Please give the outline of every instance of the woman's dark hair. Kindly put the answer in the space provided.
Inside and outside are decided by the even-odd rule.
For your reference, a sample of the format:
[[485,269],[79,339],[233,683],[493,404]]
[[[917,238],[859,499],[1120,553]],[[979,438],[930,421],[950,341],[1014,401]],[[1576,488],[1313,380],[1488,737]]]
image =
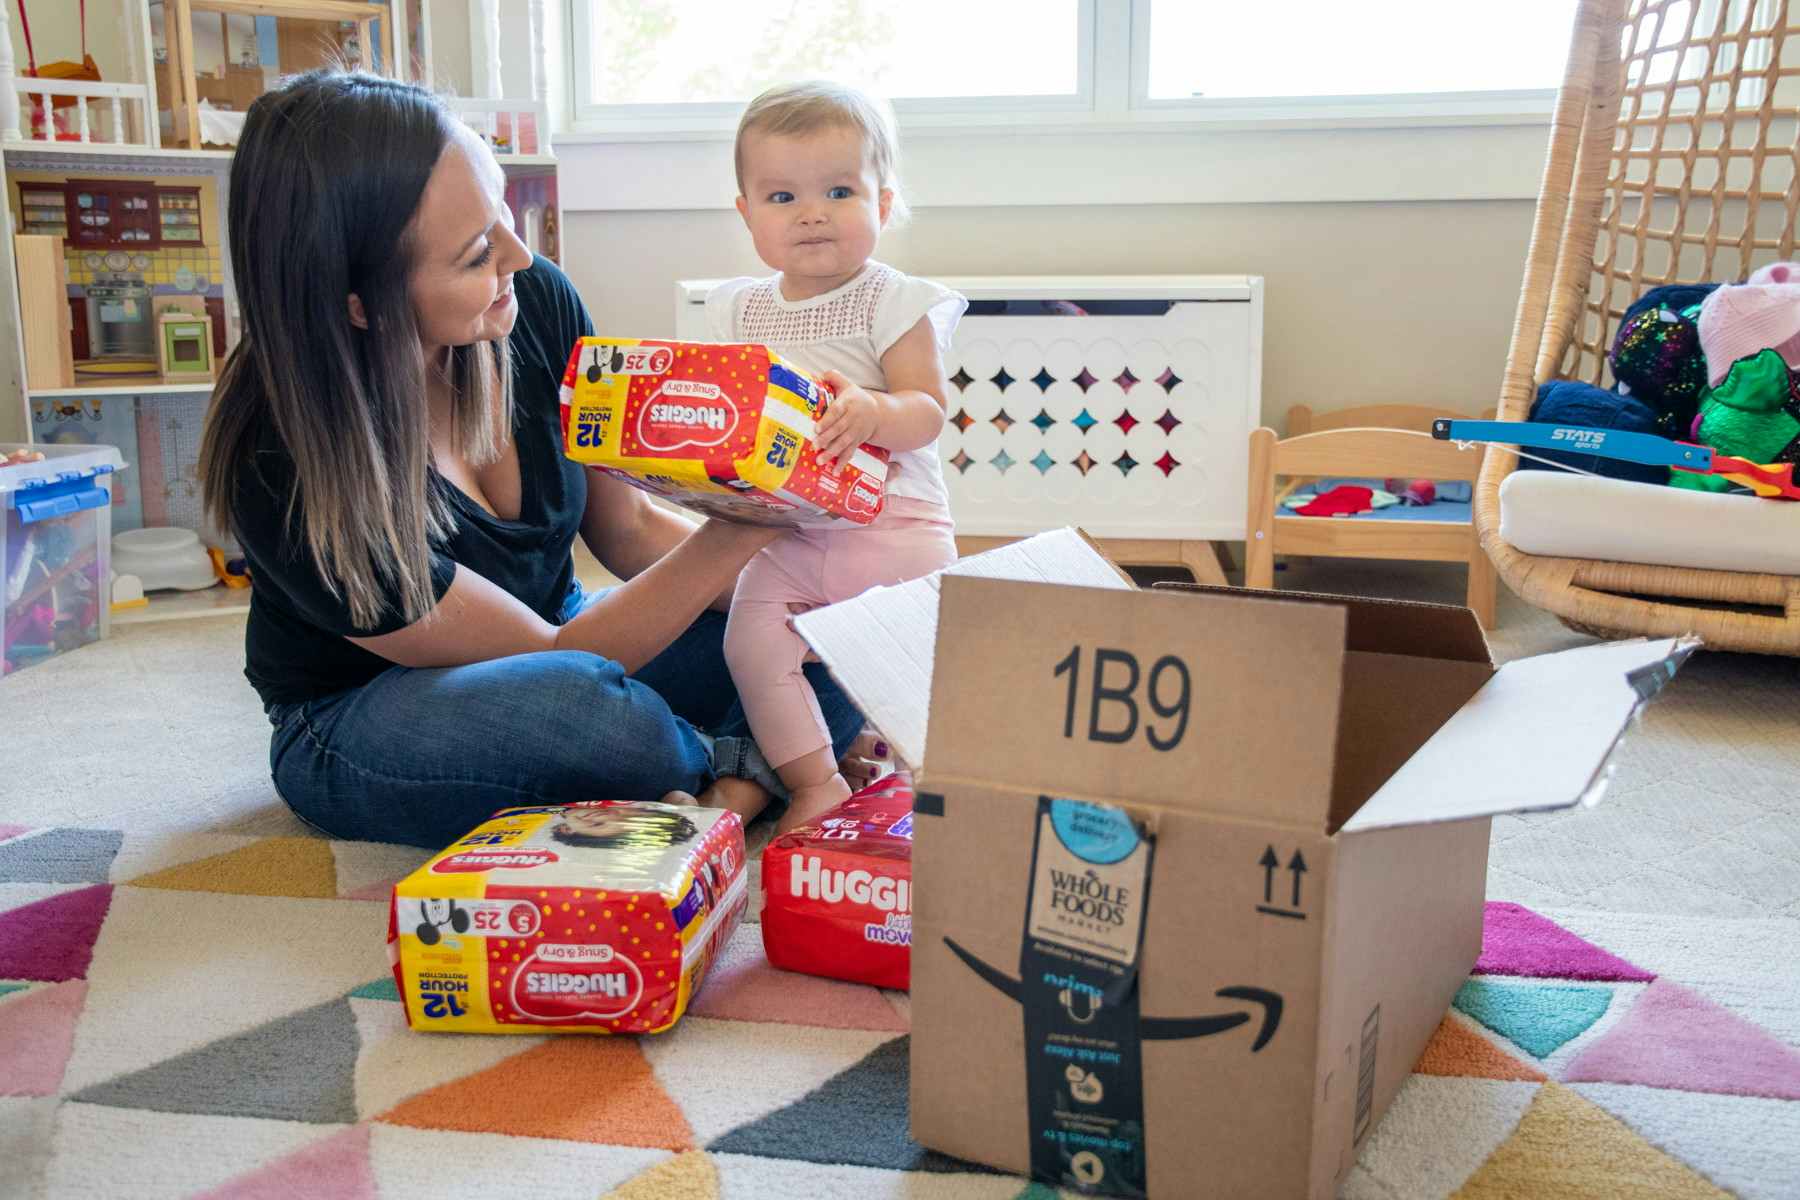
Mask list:
[[642,847],[662,848],[687,842],[697,835],[697,828],[690,818],[677,812],[637,807],[618,807],[605,810],[611,818],[627,826],[617,832],[603,835],[575,832],[560,823],[551,828],[552,839],[562,844],[579,847],[601,848]]
[[[360,73],[321,69],[292,79],[252,103],[230,171],[228,241],[231,266],[243,316],[242,338],[227,358],[208,413],[199,462],[208,515],[219,528],[235,529],[232,512],[263,430],[270,425],[294,463],[296,484],[287,513],[303,517],[308,551],[324,581],[345,600],[357,627],[375,626],[394,600],[407,624],[430,610],[429,542],[447,535],[453,521],[442,489],[432,483],[426,396],[427,365],[407,284],[414,257],[412,221],[429,178],[458,121],[437,97],[422,88]],[[493,461],[512,425],[510,367],[503,340],[451,348],[448,367],[453,396],[452,427],[462,453],[475,465]],[[353,292],[361,301],[368,328],[353,325],[347,302]]]

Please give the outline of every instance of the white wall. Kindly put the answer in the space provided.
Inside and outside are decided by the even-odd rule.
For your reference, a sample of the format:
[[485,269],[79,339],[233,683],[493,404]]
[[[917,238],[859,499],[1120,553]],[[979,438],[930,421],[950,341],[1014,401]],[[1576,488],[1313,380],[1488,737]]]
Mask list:
[[[1443,403],[1472,414],[1496,403],[1534,208],[1526,201],[1405,203],[935,208],[916,211],[911,226],[885,236],[879,254],[898,268],[922,275],[1074,273],[1257,273],[1267,278],[1263,418],[1278,427],[1288,406],[1301,401],[1323,410],[1373,403]],[[668,337],[673,331],[673,281],[682,278],[764,273],[736,214],[728,211],[566,212],[563,260],[603,334]]]

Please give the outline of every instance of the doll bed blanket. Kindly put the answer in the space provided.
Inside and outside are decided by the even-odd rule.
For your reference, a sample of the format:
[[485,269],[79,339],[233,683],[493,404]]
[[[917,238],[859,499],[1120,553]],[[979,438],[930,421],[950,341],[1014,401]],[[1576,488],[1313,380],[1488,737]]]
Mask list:
[[[1310,517],[1306,519],[1466,522],[1472,520],[1471,485],[1463,481],[1436,482],[1437,498],[1433,503],[1417,506],[1398,503],[1348,516]],[[1386,480],[1378,478],[1329,477],[1296,489],[1278,512],[1277,516],[1299,516],[1289,505],[1302,496],[1323,494],[1339,486],[1365,487],[1375,491],[1385,489]]]

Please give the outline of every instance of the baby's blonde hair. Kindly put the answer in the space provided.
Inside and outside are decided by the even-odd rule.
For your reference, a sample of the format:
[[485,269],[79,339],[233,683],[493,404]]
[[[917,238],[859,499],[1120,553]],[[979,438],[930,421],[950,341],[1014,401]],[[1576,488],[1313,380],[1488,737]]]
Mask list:
[[734,148],[734,166],[740,195],[744,193],[744,148],[747,135],[754,133],[778,136],[801,136],[829,128],[849,128],[859,133],[880,187],[893,191],[890,224],[898,222],[906,212],[900,196],[898,143],[891,108],[852,86],[818,80],[779,85],[766,90],[749,103],[738,125]]

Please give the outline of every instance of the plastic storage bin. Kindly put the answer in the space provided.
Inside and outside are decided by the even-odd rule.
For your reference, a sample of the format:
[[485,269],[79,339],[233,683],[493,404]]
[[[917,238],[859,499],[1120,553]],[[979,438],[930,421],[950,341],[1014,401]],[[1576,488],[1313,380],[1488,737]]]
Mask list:
[[119,451],[110,446],[0,445],[0,456],[19,449],[41,451],[44,460],[0,467],[0,676],[104,637],[110,632],[111,474],[125,466]]

